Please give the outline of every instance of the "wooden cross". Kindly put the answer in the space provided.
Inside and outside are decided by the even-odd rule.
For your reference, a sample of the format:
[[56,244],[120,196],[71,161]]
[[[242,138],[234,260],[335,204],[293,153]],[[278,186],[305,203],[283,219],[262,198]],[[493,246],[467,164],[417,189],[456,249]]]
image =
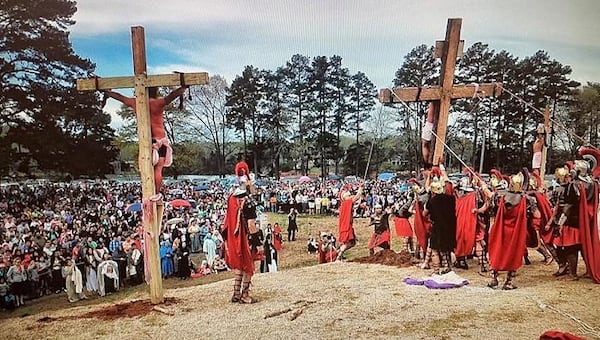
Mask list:
[[[139,154],[138,158],[142,189],[142,198],[145,203],[155,192],[154,170],[152,162],[152,143],[148,88],[164,86],[182,86],[182,81],[187,85],[202,85],[208,83],[208,73],[196,73],[153,75],[147,75],[144,28],[140,26],[131,27],[134,72],[134,76],[87,79],[77,79],[77,89],[81,91],[86,90],[98,90],[124,88],[134,88],[134,93],[136,100],[136,106],[137,126],[139,142]],[[149,237],[144,238],[148,243],[147,248],[148,253],[143,255],[148,257],[149,271],[151,276],[150,287],[150,298],[152,303],[156,304],[164,302],[158,238],[161,232],[162,206],[157,206],[155,201],[152,205],[153,218],[147,218],[143,220],[143,228]]]
[[442,161],[447,129],[449,108],[453,99],[478,97],[498,97],[502,91],[502,83],[490,83],[474,85],[453,85],[455,68],[457,57],[461,56],[464,42],[460,40],[460,34],[462,19],[458,18],[452,18],[448,20],[445,40],[436,42],[435,53],[436,58],[441,58],[440,86],[397,88],[392,91],[386,88],[380,90],[379,99],[381,103],[393,103],[427,101],[439,101],[439,114],[436,118],[437,124],[436,132],[437,136],[432,164],[437,165]]

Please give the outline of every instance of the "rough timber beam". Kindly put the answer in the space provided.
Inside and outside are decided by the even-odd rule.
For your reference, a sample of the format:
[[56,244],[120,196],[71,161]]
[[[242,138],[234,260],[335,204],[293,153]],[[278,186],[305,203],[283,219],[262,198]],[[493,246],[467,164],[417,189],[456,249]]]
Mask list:
[[[96,79],[77,79],[77,90],[81,91],[86,90],[99,90],[110,89],[131,88],[135,87],[135,77],[131,76],[125,76],[121,77],[97,78],[97,85],[96,83]],[[180,74],[172,73],[174,74],[152,75],[146,76],[145,82],[145,86],[152,87],[165,86],[163,87],[181,86],[180,78]],[[184,77],[185,85],[203,85],[208,84],[209,76],[207,72],[202,72],[198,73],[184,73]]]
[[[380,90],[379,95],[379,101],[382,103],[400,103],[401,101],[405,102],[428,101],[440,100],[442,91],[440,86],[429,86],[427,87],[422,87],[394,88],[392,94],[392,89],[386,88]],[[479,97],[498,97],[502,92],[502,83],[485,83],[487,84],[473,85],[457,85],[452,88],[450,92],[450,99],[469,98],[474,97],[476,90]]]

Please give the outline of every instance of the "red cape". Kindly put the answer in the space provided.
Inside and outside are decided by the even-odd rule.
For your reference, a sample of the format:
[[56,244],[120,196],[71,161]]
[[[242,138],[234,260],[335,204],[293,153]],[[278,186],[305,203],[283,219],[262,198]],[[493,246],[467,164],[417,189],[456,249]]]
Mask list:
[[242,227],[239,228],[239,232],[235,236],[235,230],[237,225],[237,221],[239,204],[236,198],[232,194],[228,200],[226,216],[224,221],[222,233],[226,233],[226,247],[225,260],[229,268],[241,270],[249,275],[253,275],[255,268],[254,263],[248,242],[248,237],[246,228]]
[[274,248],[278,251],[282,250],[283,247],[282,242],[282,231],[280,227],[278,226],[273,229],[273,242]]
[[386,241],[389,245],[390,243],[390,230],[386,230],[379,235],[375,233],[373,233],[369,241],[368,245],[368,249],[372,249],[385,243]]
[[414,227],[416,238],[417,236],[417,241],[420,247],[425,251],[428,246],[429,235],[431,228],[431,223],[428,218],[423,217],[422,213],[422,209],[417,201],[415,201]]
[[516,271],[521,267],[523,255],[526,250],[527,224],[526,210],[527,206],[527,200],[524,196],[520,201],[519,204],[510,210],[506,208],[504,197],[501,197],[494,223],[489,234],[489,248],[490,264],[491,268],[497,271]]
[[336,260],[337,256],[337,252],[334,248],[327,252],[322,251],[322,241],[319,241],[318,248],[318,262],[319,264],[333,262]]
[[541,223],[540,234],[542,239],[546,245],[553,245],[554,234],[552,228],[546,232],[545,227],[546,225],[551,218],[553,212],[552,207],[547,196],[540,192],[535,192],[534,194],[536,198],[537,202],[538,208],[541,214]]
[[355,239],[355,236],[352,224],[353,220],[353,205],[354,203],[352,199],[347,199],[342,201],[339,211],[339,222],[338,226],[339,230],[339,236],[338,241],[342,244],[347,243]]
[[580,187],[581,196],[579,214],[579,227],[584,260],[585,260],[587,271],[590,276],[596,283],[600,283],[600,237],[598,227],[598,185],[594,184],[594,197],[593,201],[590,205],[585,198],[586,196],[585,189],[582,184]]
[[408,218],[403,218],[396,216],[395,216],[393,220],[394,220],[394,224],[396,236],[399,237],[412,237],[413,235],[413,231],[409,221]]
[[472,209],[476,209],[476,192],[472,192],[464,196],[456,199],[456,244],[455,253],[456,257],[463,257],[471,254],[475,245],[475,241],[477,221],[477,214],[472,213]]

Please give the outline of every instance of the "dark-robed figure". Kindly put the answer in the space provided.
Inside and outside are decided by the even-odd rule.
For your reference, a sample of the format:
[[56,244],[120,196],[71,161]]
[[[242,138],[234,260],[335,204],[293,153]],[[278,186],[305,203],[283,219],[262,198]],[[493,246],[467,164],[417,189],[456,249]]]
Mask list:
[[[456,248],[456,220],[455,207],[456,201],[452,191],[452,186],[450,182],[444,183],[444,179],[438,177],[433,180],[430,185],[430,189],[432,195],[426,204],[423,212],[424,216],[428,216],[432,224],[430,236],[430,246],[432,253],[431,258],[433,269],[438,272],[445,273],[451,271],[451,252]],[[439,269],[445,267],[442,271]]]

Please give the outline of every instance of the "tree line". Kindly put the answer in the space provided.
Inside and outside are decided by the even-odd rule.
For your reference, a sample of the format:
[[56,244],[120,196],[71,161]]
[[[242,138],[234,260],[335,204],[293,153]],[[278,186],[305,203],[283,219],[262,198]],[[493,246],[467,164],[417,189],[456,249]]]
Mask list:
[[[212,75],[209,85],[191,87],[185,99],[185,107],[169,106],[165,112],[166,129],[175,149],[175,166],[166,174],[201,173],[229,174],[235,161],[245,159],[256,172],[277,176],[280,171],[296,169],[303,173],[317,167],[323,176],[329,173],[362,175],[368,171],[417,170],[420,166],[420,131],[427,103],[387,106],[377,104],[377,88],[364,72],[350,72],[339,55],[311,57],[298,54],[292,56],[285,64],[270,70],[247,65],[230,83],[220,75]],[[126,120],[126,125],[116,133],[109,126],[110,116],[103,111],[104,102],[101,93],[75,91],[75,79],[93,75],[95,68],[93,62],[80,57],[73,51],[68,32],[76,6],[75,1],[61,0],[31,1],[4,0],[0,9],[0,108],[0,149],[6,157],[0,168],[2,176],[12,172],[30,173],[38,171],[62,174],[100,176],[112,172],[114,163],[137,166],[137,150],[134,115],[124,107],[120,112]],[[570,78],[572,70],[542,50],[521,59],[504,50],[496,51],[484,43],[478,42],[470,46],[459,60],[456,70],[456,83],[502,82],[504,87],[523,101],[505,91],[500,97],[457,100],[451,107],[450,125],[447,136],[449,146],[468,164],[482,167],[485,172],[494,166],[508,173],[529,164],[535,128],[544,119],[537,111],[549,106],[554,120],[569,128],[555,126],[550,143],[550,169],[574,155],[582,140],[597,146],[599,134],[600,83],[582,85]],[[440,67],[431,46],[419,45],[404,56],[392,81],[395,86],[438,85]],[[461,165],[454,157],[446,156],[447,167],[460,170]]]

